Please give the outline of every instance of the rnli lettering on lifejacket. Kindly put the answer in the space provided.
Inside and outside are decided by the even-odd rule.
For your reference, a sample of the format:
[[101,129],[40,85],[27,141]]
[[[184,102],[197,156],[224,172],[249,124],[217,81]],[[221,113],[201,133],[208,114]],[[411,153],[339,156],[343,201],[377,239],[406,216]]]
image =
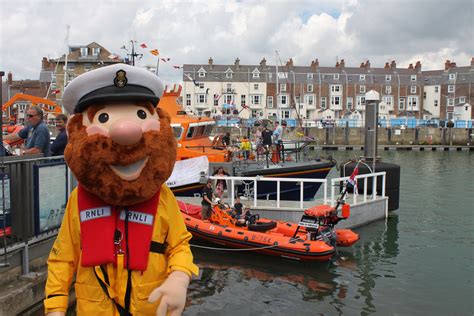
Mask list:
[[106,207],[102,207],[84,210],[80,212],[80,221],[83,222],[90,220],[106,217],[111,216],[111,208],[107,206]]
[[[153,215],[141,212],[135,211],[130,210],[128,213],[128,221],[131,222],[142,224],[144,224],[152,226],[154,217]],[[120,220],[125,220],[125,212],[123,209],[120,214]]]

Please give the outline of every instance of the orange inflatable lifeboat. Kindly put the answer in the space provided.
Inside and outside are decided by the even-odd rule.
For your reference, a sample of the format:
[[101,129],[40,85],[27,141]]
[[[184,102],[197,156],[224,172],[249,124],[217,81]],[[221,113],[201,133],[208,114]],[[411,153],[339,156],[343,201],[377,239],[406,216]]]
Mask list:
[[327,261],[336,253],[337,246],[352,246],[360,237],[349,229],[334,229],[334,225],[342,218],[336,215],[334,208],[330,212],[328,206],[321,206],[329,211],[316,214],[312,211],[307,210],[298,224],[261,218],[256,214],[252,215],[248,214],[244,217],[238,218],[227,204],[221,203],[213,207],[212,214],[209,220],[202,220],[200,214],[201,206],[189,204],[179,201],[178,203],[188,229],[196,239],[204,240],[215,244],[221,247],[245,249],[265,254],[304,261]]

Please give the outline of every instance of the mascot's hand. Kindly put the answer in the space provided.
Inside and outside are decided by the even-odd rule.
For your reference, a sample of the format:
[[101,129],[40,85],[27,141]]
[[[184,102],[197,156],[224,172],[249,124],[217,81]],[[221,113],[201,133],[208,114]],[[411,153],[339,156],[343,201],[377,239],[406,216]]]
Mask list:
[[186,273],[179,271],[172,272],[161,286],[153,290],[148,299],[149,303],[155,303],[161,296],[161,302],[158,307],[156,315],[159,316],[166,316],[167,311],[169,311],[171,316],[180,316],[185,306],[187,289],[190,279]]
[[56,312],[51,312],[45,315],[48,316],[65,316],[65,312],[59,311],[54,311]]

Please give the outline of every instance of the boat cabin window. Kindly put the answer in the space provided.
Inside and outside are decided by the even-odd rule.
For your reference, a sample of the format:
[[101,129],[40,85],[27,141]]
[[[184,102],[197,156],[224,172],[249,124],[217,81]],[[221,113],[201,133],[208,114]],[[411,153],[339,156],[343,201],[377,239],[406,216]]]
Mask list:
[[182,136],[183,130],[183,128],[181,127],[173,127],[173,133],[176,140],[180,140]]
[[198,125],[197,130],[194,136],[195,137],[200,137],[204,135],[205,127],[207,126],[199,126]]
[[194,127],[189,127],[186,137],[187,139],[191,139],[192,138],[194,133],[195,133],[196,128]]

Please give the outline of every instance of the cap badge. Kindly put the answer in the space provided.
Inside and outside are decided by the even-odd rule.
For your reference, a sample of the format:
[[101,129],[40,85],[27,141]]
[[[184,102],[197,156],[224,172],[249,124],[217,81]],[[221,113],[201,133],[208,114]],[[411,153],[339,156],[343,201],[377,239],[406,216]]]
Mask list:
[[126,85],[128,80],[126,76],[126,72],[124,70],[120,70],[116,72],[116,76],[114,80],[114,85],[117,87],[122,88]]

